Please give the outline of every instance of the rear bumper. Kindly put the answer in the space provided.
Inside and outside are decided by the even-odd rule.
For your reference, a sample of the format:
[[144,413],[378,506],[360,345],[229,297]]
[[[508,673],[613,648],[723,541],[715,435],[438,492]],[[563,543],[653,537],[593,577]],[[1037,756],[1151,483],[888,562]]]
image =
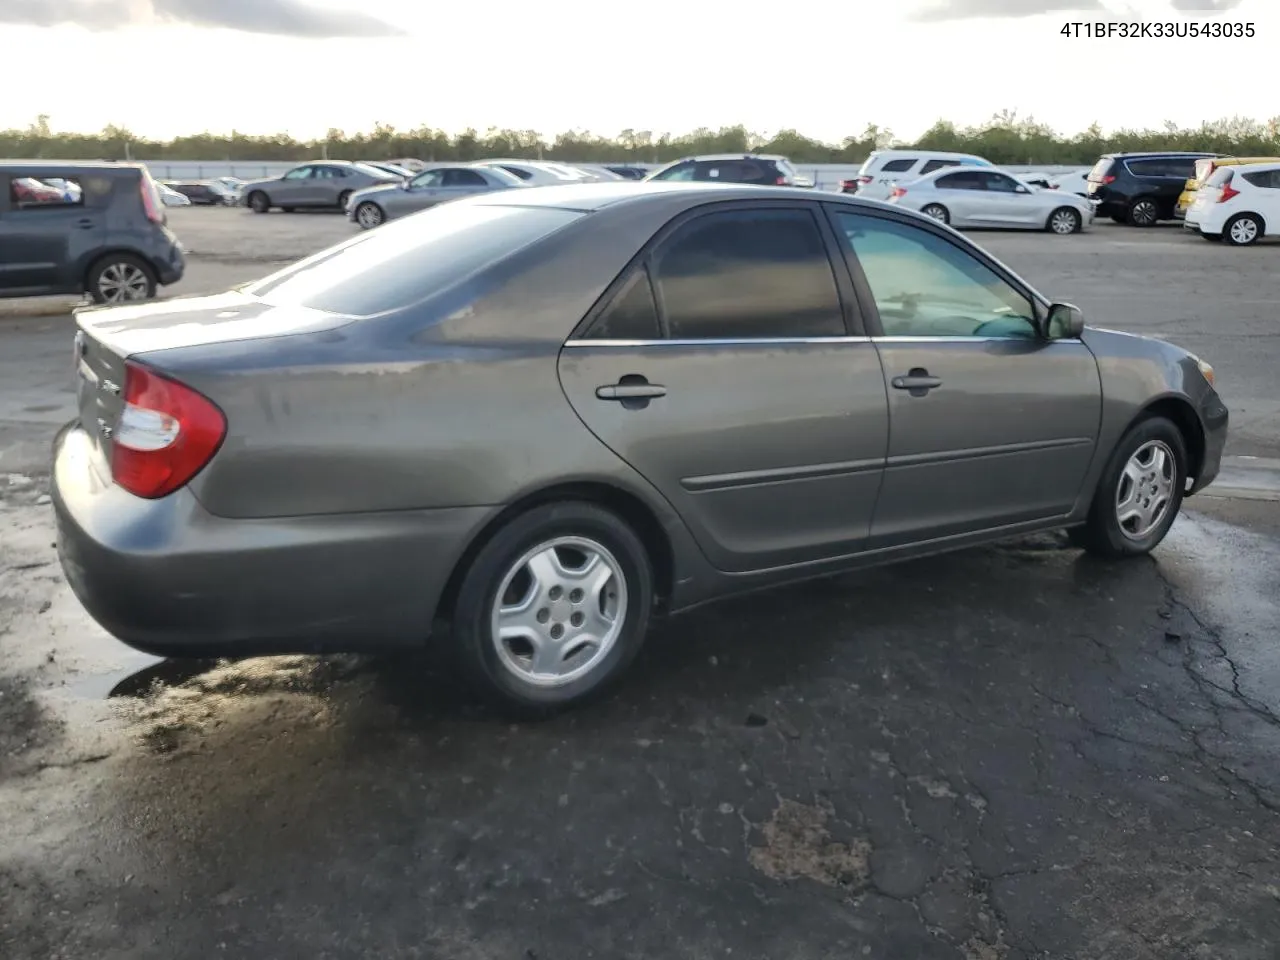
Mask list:
[[171,285],[180,281],[184,275],[186,263],[182,245],[175,241],[169,248],[164,255],[156,260],[157,278],[160,285],[165,286]]
[[358,651],[419,644],[426,639],[443,588],[466,543],[491,513],[483,507],[386,513],[249,520],[226,519],[209,514],[187,488],[156,501],[139,499],[99,476],[89,456],[89,437],[75,424],[62,428],[55,441],[52,491],[59,558],[68,583],[89,614],[107,631],[130,646],[158,655],[203,657],[334,650]]

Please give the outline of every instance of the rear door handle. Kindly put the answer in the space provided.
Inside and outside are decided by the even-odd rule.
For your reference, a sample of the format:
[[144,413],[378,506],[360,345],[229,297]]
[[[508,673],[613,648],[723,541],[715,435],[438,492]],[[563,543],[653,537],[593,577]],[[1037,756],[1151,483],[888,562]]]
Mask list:
[[891,385],[896,389],[909,391],[911,396],[918,397],[927,395],[929,391],[942,385],[942,379],[929,375],[928,371],[922,368],[914,368],[905,376],[897,376],[891,379]]
[[620,383],[597,388],[596,395],[600,399],[621,401],[626,400],[651,399],[666,396],[666,387],[660,385],[644,383]]
[[89,218],[83,218],[77,221],[77,226],[82,229],[93,229],[96,225],[95,221]]

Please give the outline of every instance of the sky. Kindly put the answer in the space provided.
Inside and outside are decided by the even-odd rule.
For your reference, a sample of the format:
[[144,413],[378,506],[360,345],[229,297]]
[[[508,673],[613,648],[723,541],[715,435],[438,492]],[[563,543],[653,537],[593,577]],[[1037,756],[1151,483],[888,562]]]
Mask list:
[[[765,135],[787,127],[833,143],[874,123],[904,138],[916,137],[941,117],[965,127],[1008,108],[1069,135],[1097,121],[1103,128],[1189,126],[1231,115],[1265,120],[1280,113],[1268,66],[1280,51],[1280,0],[806,0],[802,3],[730,5],[724,0],[684,0],[678,5],[511,0],[445,4],[412,0],[0,0],[0,128],[23,128],[44,113],[55,130],[98,131],[109,123],[158,139],[204,131],[317,137],[333,127],[356,133],[380,122],[407,129],[423,124],[454,133],[470,128],[535,129],[548,136],[570,129],[612,136],[624,129],[677,133],[740,124]],[[1255,37],[1100,39],[1062,36],[1064,23],[1106,21],[1253,23]]]

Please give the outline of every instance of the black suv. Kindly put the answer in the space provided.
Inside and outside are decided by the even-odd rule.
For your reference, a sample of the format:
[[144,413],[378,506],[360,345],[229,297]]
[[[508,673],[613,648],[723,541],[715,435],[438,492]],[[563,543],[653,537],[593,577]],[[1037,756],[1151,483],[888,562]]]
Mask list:
[[1116,222],[1146,227],[1161,221],[1174,219],[1176,203],[1188,179],[1195,175],[1196,160],[1218,156],[1211,153],[1167,151],[1102,155],[1088,175],[1088,198],[1093,201],[1098,215],[1108,216]]
[[0,161],[0,298],[88,293],[96,303],[115,303],[151,299],[160,285],[174,284],[184,275],[185,261],[180,243],[166,224],[166,215],[153,179],[143,165],[119,163],[69,163]]
[[688,181],[813,187],[813,181],[800,175],[787,158],[779,155],[725,154],[685,158],[664,166],[645,177],[645,181]]

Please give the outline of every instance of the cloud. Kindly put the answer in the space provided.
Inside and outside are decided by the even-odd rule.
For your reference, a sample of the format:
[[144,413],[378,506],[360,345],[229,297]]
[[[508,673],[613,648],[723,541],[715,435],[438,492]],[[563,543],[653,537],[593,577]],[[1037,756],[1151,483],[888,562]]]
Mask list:
[[0,23],[36,26],[77,25],[94,32],[106,32],[124,27],[165,23],[229,29],[252,33],[315,39],[392,36],[404,35],[404,31],[364,13],[322,9],[310,6],[301,0],[0,0]]
[[1098,0],[936,0],[931,5],[913,14],[911,19],[920,22],[936,22],[966,19],[991,18],[1011,19],[1029,17],[1050,13],[1094,13],[1106,10]]

